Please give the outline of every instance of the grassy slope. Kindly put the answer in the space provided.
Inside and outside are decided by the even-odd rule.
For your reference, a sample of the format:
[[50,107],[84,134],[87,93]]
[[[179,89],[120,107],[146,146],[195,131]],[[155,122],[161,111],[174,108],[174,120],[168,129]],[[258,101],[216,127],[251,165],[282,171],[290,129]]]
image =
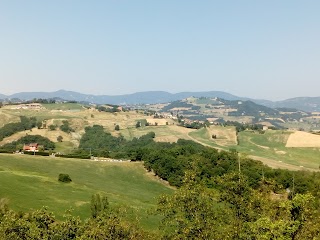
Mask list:
[[192,131],[194,131],[193,130],[178,126],[174,125],[166,125],[162,126],[152,126],[142,127],[138,128],[134,127],[129,128],[120,130],[121,133],[125,138],[130,140],[134,137],[139,137],[148,133],[149,132],[155,132],[156,136],[156,141],[158,138],[161,142],[161,140],[166,138],[167,137],[174,137],[177,139],[181,138],[182,139],[189,139],[188,137],[188,133]]
[[54,110],[70,110],[72,111],[79,110],[83,109],[82,104],[74,103],[62,103],[60,104],[43,104],[43,106],[47,109],[52,110],[56,109]]
[[189,133],[189,135],[191,138],[193,140],[199,143],[201,143],[207,146],[216,148],[221,149],[227,150],[230,148],[216,144],[216,142],[211,139],[211,136],[207,128],[202,128],[200,129]]
[[303,166],[308,168],[319,169],[319,163],[320,148],[286,148],[285,145],[290,132],[282,131],[268,131],[264,134],[246,131],[239,133],[239,145],[237,148],[239,152],[244,152],[249,154],[272,159],[276,159],[283,162],[298,166]]
[[[236,132],[235,128],[231,126],[226,127],[218,126],[211,126],[208,128],[202,128],[189,134],[189,136],[190,136],[197,140],[207,144],[213,147],[218,147],[222,148],[227,149],[236,145],[237,140],[236,139]],[[218,138],[214,139],[211,138],[214,133],[217,137]]]
[[[107,195],[111,205],[125,205],[135,212],[131,214],[131,217],[140,216],[142,225],[148,228],[154,228],[157,224],[159,219],[156,217],[151,217],[147,219],[147,211],[154,207],[156,203],[156,199],[159,195],[172,192],[172,190],[153,179],[146,173],[141,163],[123,163],[95,162],[87,160],[75,160],[33,156],[15,155],[5,155],[1,154],[0,157],[0,197],[7,197],[10,201],[10,205],[13,209],[18,210],[38,209],[44,206],[48,206],[50,211],[53,211],[57,217],[61,217],[65,211],[71,208],[74,209],[74,214],[83,218],[88,217],[90,213],[89,206],[92,194],[99,192]],[[59,173],[68,173],[74,182],[69,184],[61,183],[57,181]]]
[[[270,130],[265,132],[265,134],[259,134],[258,132],[250,131],[243,131],[238,134],[239,145],[230,146],[226,146],[218,144],[210,138],[210,134],[208,133],[208,129],[203,128],[188,134],[194,140],[208,146],[214,147],[215,148],[227,150],[231,148],[235,148],[241,153],[245,153],[249,155],[258,156],[257,160],[263,160],[264,163],[274,167],[288,168],[291,169],[296,170],[300,168],[300,166],[311,169],[318,170],[320,162],[319,163],[320,148],[285,148],[286,142],[289,136],[290,132],[286,131],[274,131]],[[290,165],[298,166],[298,168],[295,167],[291,168]]]

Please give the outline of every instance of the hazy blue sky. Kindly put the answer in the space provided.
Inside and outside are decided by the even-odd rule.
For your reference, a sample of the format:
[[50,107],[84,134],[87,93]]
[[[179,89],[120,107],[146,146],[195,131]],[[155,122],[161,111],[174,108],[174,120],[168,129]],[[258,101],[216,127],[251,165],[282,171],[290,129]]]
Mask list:
[[220,90],[241,96],[276,100],[299,96],[320,96],[320,1],[296,0],[241,1],[169,0],[89,0],[85,1],[75,0],[36,1],[32,0],[0,0],[0,93],[7,94],[23,91],[52,91],[62,89],[77,91],[85,93],[115,95],[140,91],[161,90],[172,92]]

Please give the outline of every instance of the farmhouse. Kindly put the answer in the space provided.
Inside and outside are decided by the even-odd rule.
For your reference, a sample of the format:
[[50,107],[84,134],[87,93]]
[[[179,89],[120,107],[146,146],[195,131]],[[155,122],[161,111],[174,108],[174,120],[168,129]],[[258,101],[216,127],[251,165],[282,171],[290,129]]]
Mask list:
[[32,103],[28,104],[21,104],[13,107],[12,109],[24,109],[35,110],[39,110],[44,108],[41,104],[37,103]]
[[24,144],[23,149],[25,151],[34,152],[38,152],[39,150],[38,151],[39,146],[38,143],[32,143],[28,144]]

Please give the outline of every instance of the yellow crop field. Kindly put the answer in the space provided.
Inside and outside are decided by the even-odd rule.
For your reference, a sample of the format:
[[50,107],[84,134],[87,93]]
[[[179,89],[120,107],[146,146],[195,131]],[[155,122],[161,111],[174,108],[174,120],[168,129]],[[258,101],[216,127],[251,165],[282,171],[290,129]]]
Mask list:
[[295,131],[297,132],[292,133],[289,137],[286,144],[286,147],[297,147],[302,148],[311,147],[320,148],[320,135],[317,135],[310,133],[299,131]]
[[167,125],[171,124],[170,125],[174,123],[173,120],[169,119],[165,119],[153,118],[147,118],[146,121],[151,125],[156,125],[157,123],[158,127],[160,125]]
[[179,139],[186,139],[190,140],[189,133],[195,131],[194,129],[190,129],[179,126],[173,125],[166,125],[162,126],[157,125],[159,126],[149,126],[137,128],[134,127],[120,130],[120,133],[127,139],[131,139],[134,137],[139,137],[148,133],[149,132],[154,132],[156,136],[154,140],[158,142],[175,142]]
[[[215,126],[210,126],[208,129],[209,134],[210,136],[209,137],[217,144],[223,146],[232,146],[237,145],[237,138],[236,131],[235,127],[231,127]],[[216,136],[216,138],[212,138],[212,134]]]

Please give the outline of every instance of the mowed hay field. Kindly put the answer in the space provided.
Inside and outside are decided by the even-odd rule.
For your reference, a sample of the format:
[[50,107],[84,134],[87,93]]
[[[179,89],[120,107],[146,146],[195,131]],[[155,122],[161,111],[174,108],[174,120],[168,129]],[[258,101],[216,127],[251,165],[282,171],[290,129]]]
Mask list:
[[72,135],[70,134],[68,134],[58,129],[57,130],[51,131],[47,129],[43,129],[33,128],[34,129],[19,132],[12,135],[3,139],[0,143],[0,145],[3,145],[10,142],[19,140],[22,137],[29,135],[40,135],[45,137],[54,142],[56,142],[58,136],[62,136],[63,137],[63,141],[71,141],[72,139]]
[[154,132],[156,136],[154,140],[158,142],[175,142],[179,139],[186,139],[190,140],[189,136],[188,135],[189,133],[195,131],[194,129],[190,129],[179,126],[173,125],[165,125],[161,126],[157,125],[159,126],[152,126],[138,127],[140,128],[133,127],[125,129],[120,130],[120,132],[125,138],[130,140],[134,137],[139,137],[146,134],[150,132]]
[[299,131],[295,131],[297,132],[292,133],[289,137],[286,144],[286,147],[298,147],[305,148],[305,147],[309,148],[311,147],[320,148],[320,135],[317,135],[310,133]]
[[[157,199],[161,194],[170,194],[174,191],[146,172],[141,162],[102,162],[87,160],[68,159],[34,156],[1,154],[0,157],[0,197],[9,199],[9,204],[12,209],[19,211],[27,211],[31,209],[38,209],[46,205],[58,218],[62,217],[66,210],[73,208],[73,214],[81,216],[83,218],[89,217],[90,213],[90,202],[92,194],[99,193],[107,196],[111,206],[115,207],[121,205],[128,207],[129,217],[133,219],[137,217],[141,217],[141,224],[147,228],[152,229],[158,224],[159,218],[155,216],[147,217],[147,212],[155,207]],[[70,183],[62,183],[57,180],[60,173],[68,173],[73,181]]]
[[170,119],[166,119],[152,118],[147,118],[146,121],[151,125],[159,125],[157,126],[162,125],[162,126],[165,125],[170,125],[174,124],[174,121]]
[[[225,127],[221,126],[210,126],[208,129],[210,136],[214,142],[219,145],[224,146],[232,146],[237,145],[237,137],[236,128],[232,126]],[[213,140],[212,135],[216,135],[216,138],[214,139]]]
[[292,132],[287,131],[277,130],[269,130],[262,134],[256,131],[247,131],[239,132],[238,135],[239,145],[234,147],[241,153],[244,153],[250,156],[256,156],[258,160],[263,161],[266,165],[270,162],[269,166],[276,166],[281,167],[283,162],[283,168],[287,168],[288,164],[298,167],[302,170],[305,169],[319,170],[320,160],[320,148],[298,148],[286,147],[287,142],[291,133]]
[[[220,126],[211,126],[209,127],[200,129],[189,133],[189,135],[191,139],[208,146],[220,148],[225,149],[227,150],[229,147],[233,147],[238,144],[237,143],[237,138],[236,131],[235,127],[231,126],[226,127]],[[212,138],[212,135],[216,135],[216,139]]]
[[0,127],[2,127],[6,124],[10,122],[19,122],[19,117],[12,115],[2,111],[1,107],[0,109]]

